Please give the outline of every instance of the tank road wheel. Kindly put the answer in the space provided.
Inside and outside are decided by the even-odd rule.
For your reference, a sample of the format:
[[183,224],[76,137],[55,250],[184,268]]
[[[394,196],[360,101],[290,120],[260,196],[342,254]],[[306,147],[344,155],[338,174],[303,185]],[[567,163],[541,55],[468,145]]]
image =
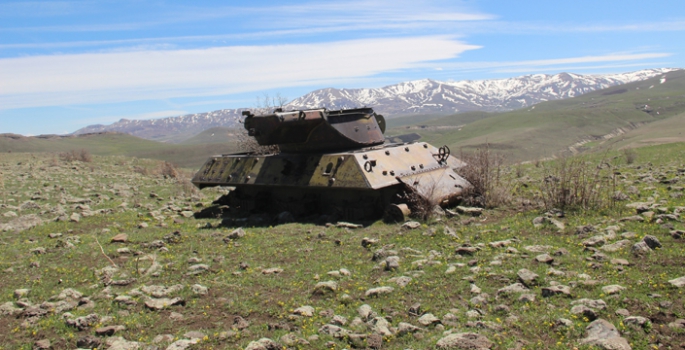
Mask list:
[[390,204],[386,209],[384,217],[384,221],[389,222],[403,222],[411,215],[411,211],[407,205],[403,203],[401,204]]

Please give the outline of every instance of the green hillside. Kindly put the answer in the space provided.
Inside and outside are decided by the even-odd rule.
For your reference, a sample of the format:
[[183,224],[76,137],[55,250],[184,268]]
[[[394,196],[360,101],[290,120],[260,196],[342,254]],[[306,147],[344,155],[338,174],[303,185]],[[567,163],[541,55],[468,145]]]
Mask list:
[[463,121],[456,115],[426,121],[424,128],[396,127],[389,130],[388,134],[400,134],[410,132],[418,132],[425,141],[438,145],[446,144],[455,151],[474,149],[487,143],[492,148],[505,152],[511,160],[527,160],[554,155],[581,141],[600,140],[604,136],[620,129],[624,131],[636,129],[631,134],[638,135],[643,131],[651,133],[657,132],[659,124],[648,130],[644,126],[655,122],[668,120],[685,112],[685,70],[667,73],[667,79],[663,84],[659,78],[618,86],[569,99],[541,103],[531,107],[505,113],[491,114],[462,126]]
[[210,155],[234,152],[238,150],[235,144],[196,144],[182,145],[162,143],[143,139],[126,134],[112,133],[104,133],[102,134],[89,134],[74,136],[46,136],[28,137],[6,134],[0,135],[0,152],[45,152],[58,153],[84,149],[95,155],[122,155],[141,158],[159,159],[173,163],[181,167],[192,168],[198,168]]
[[185,140],[179,143],[184,144],[203,144],[226,143],[236,143],[236,136],[242,131],[241,129],[224,127],[215,127],[206,130]]

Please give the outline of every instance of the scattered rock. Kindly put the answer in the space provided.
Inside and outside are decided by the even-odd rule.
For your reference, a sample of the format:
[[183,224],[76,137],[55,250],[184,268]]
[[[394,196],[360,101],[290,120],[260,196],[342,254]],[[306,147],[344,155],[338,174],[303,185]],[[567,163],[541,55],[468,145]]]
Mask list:
[[533,286],[538,284],[538,281],[539,275],[527,269],[521,269],[517,272],[517,276],[522,283],[528,287]]
[[64,322],[69,326],[74,327],[80,330],[83,330],[91,327],[100,321],[100,317],[96,314],[88,314],[90,315],[80,317],[73,319],[68,318]]
[[556,295],[563,295],[569,297],[571,296],[570,289],[570,287],[562,285],[557,285],[555,286],[545,287],[541,289],[542,296],[545,297],[550,297]]
[[440,319],[439,319],[432,314],[430,313],[426,313],[417,320],[420,324],[426,327],[439,324],[441,323]]
[[253,341],[249,343],[245,350],[281,350],[282,346],[276,342],[268,338],[262,338],[257,341]]
[[209,291],[208,287],[203,286],[199,284],[194,284],[191,288],[192,292],[196,295],[206,295],[210,292]]
[[372,288],[366,291],[365,294],[366,297],[370,297],[379,296],[379,295],[392,293],[394,290],[394,288],[386,286],[381,286],[383,287]]
[[338,286],[337,282],[333,281],[325,281],[321,282],[318,282],[315,286],[313,292],[313,294],[324,294],[328,292],[336,292],[338,288]]
[[651,252],[653,250],[643,241],[642,241],[633,245],[631,249],[631,252],[636,255],[643,255]]
[[311,306],[307,305],[298,308],[293,311],[293,314],[302,316],[307,317],[313,317],[315,309]]
[[162,310],[175,305],[185,305],[185,301],[181,298],[177,297],[172,299],[168,298],[148,298],[145,302],[146,307],[152,310]]
[[[33,347],[34,350],[46,350],[51,349],[51,343],[49,339],[43,339],[34,342]],[[91,348],[87,348],[90,349],[95,348],[93,347]],[[78,347],[78,342],[77,345]]]
[[675,287],[680,288],[685,287],[685,276],[681,277],[667,281],[670,283]]
[[283,269],[278,267],[273,267],[275,268],[269,268],[261,270],[262,274],[267,275],[278,274],[284,271]]
[[602,349],[611,350],[629,350],[632,348],[624,337],[623,339],[614,325],[603,319],[598,319],[590,323],[586,328],[586,338],[581,340],[581,344],[596,346]]
[[121,233],[116,235],[111,239],[112,244],[113,243],[126,243],[128,240],[128,235],[124,233]]
[[411,230],[419,228],[422,225],[418,222],[414,221],[411,221],[404,223],[401,227],[405,229],[409,229]]
[[455,334],[451,334],[437,341],[436,347],[442,349],[458,349],[481,350],[491,349],[494,345],[486,336],[473,333],[457,333]]
[[647,235],[643,238],[643,242],[651,249],[662,248],[662,245],[659,240],[655,236],[651,235]]
[[610,285],[602,287],[602,291],[606,294],[608,295],[617,294],[626,289],[625,287],[618,285]]

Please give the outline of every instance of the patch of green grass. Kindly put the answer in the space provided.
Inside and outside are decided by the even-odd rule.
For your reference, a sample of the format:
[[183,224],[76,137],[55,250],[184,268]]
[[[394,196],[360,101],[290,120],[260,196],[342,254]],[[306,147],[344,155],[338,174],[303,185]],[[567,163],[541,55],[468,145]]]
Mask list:
[[[524,340],[526,349],[565,349],[577,347],[590,320],[570,313],[571,302],[582,298],[603,299],[608,306],[598,314],[616,326],[636,350],[660,344],[676,346],[685,340],[685,333],[668,330],[667,323],[685,314],[682,290],[672,287],[667,281],[684,275],[681,262],[685,249],[682,239],[673,238],[665,224],[684,230],[682,221],[622,222],[618,219],[637,214],[624,205],[631,202],[653,202],[655,214],[672,213],[685,205],[685,199],[672,187],[683,185],[659,183],[663,179],[679,179],[685,166],[685,143],[636,149],[636,162],[627,165],[619,150],[584,157],[590,169],[603,162],[611,175],[617,176],[617,189],[628,195],[629,200],[586,208],[570,207],[557,219],[565,224],[564,230],[548,223],[536,228],[532,220],[546,214],[540,205],[541,184],[553,163],[529,164],[502,169],[503,181],[512,181],[511,205],[488,209],[479,217],[437,217],[421,223],[420,229],[410,230],[378,221],[356,230],[297,223],[274,226],[243,227],[247,236],[229,242],[223,240],[235,227],[221,226],[221,219],[197,219],[181,216],[184,211],[196,212],[210,204],[223,190],[186,191],[180,179],[166,179],[151,171],[144,173],[141,168],[154,169],[160,161],[112,156],[95,156],[91,163],[61,163],[48,154],[2,154],[0,168],[8,193],[0,211],[0,225],[15,219],[4,215],[11,210],[21,216],[36,214],[46,223],[18,233],[12,231],[0,233],[0,303],[16,301],[12,293],[18,288],[31,288],[27,300],[38,305],[67,288],[74,288],[95,302],[94,308],[70,310],[75,317],[93,313],[114,318],[104,324],[121,324],[127,328],[116,335],[148,345],[157,334],[171,334],[180,340],[187,331],[202,331],[206,336],[199,348],[243,348],[252,341],[265,337],[277,340],[290,331],[305,339],[311,336],[309,348],[324,348],[329,340],[339,348],[349,348],[348,341],[319,334],[319,329],[331,319],[319,313],[329,310],[348,319],[344,328],[356,333],[370,334],[366,325],[351,326],[360,305],[367,304],[394,327],[405,321],[419,327],[417,317],[408,314],[409,306],[420,302],[421,309],[443,319],[451,312],[457,322],[439,327],[423,327],[419,334],[385,336],[386,348],[433,348],[445,330],[480,333],[495,343],[495,348],[509,348]],[[32,323],[21,317],[0,316],[0,341],[3,349],[21,349],[38,339],[47,338],[65,348],[74,348],[78,337],[93,333],[93,328],[80,331],[65,324],[61,315],[52,313]],[[644,256],[633,256],[629,247],[613,252],[600,251],[607,259],[592,259],[594,252],[582,245],[589,236],[616,233],[610,243],[621,240],[624,232],[634,232],[633,244],[646,235],[655,235],[664,246]],[[143,306],[146,296],[135,293],[135,288],[150,285],[185,285],[183,290],[173,295],[184,298],[186,306],[172,306],[162,311],[152,311]],[[498,296],[498,290],[517,281],[516,272],[523,267],[540,275],[540,283],[529,290],[537,299],[529,303],[518,301],[519,294]],[[112,279],[137,278],[130,286],[109,286],[109,296],[131,295],[138,305],[125,307],[102,295],[106,288],[98,272],[111,265],[108,256],[119,267]],[[90,210],[107,210],[93,216],[82,216],[79,222],[54,221],[61,206],[66,216],[84,211],[69,201],[75,198],[90,198]],[[394,250],[401,257],[399,270],[387,271],[371,257],[381,247]],[[624,324],[615,311],[620,308],[651,319],[651,325],[640,330]],[[563,248],[569,254],[555,255],[553,265],[534,262],[537,253],[526,250],[533,245],[548,245],[550,254]],[[571,287],[571,296],[542,297],[542,288],[557,283]],[[339,289],[320,296],[312,293],[317,282],[335,280]],[[314,317],[291,317],[292,311],[305,304],[315,307]],[[392,285],[394,292],[376,297],[364,296],[367,289]],[[481,248],[472,256],[456,256],[455,249],[467,243]],[[185,275],[196,258],[210,270],[196,276]],[[472,302],[471,282],[487,294],[486,303]],[[152,255],[161,268],[157,276],[137,272],[150,266]],[[620,284],[627,289],[616,295],[605,295],[602,286]],[[232,329],[235,316],[241,316],[251,323],[245,330]],[[209,287],[209,295],[196,295],[190,290],[193,283]],[[390,281],[391,277],[411,276],[412,280],[405,288]],[[576,234],[576,226],[595,225],[597,232]],[[109,243],[119,232],[128,234],[129,243]],[[574,324],[567,328],[553,326],[559,318],[570,319]],[[360,245],[364,237],[377,238],[379,243],[366,248]],[[493,247],[488,243],[516,238],[508,247]],[[345,267],[352,275],[336,277],[327,274]],[[478,309],[484,313],[479,319],[468,318],[467,311]],[[73,236],[74,247],[67,248],[57,242]],[[284,269],[280,274],[266,275],[262,270],[277,267]],[[631,265],[622,267],[610,262],[617,258],[627,259]],[[149,242],[164,241],[164,249],[148,247]],[[171,311],[183,314],[183,320],[170,320]],[[453,229],[459,238],[445,235],[445,225]],[[45,247],[46,255],[29,252],[36,247]],[[651,174],[657,182],[646,182],[645,174]],[[178,230],[179,239],[164,239]],[[48,238],[49,233],[63,233],[61,238]],[[280,323],[292,330],[273,328]],[[663,307],[662,301],[672,301],[671,307]],[[451,264],[457,270],[445,274]],[[127,247],[132,254],[117,251]],[[504,304],[510,311],[499,311]]]

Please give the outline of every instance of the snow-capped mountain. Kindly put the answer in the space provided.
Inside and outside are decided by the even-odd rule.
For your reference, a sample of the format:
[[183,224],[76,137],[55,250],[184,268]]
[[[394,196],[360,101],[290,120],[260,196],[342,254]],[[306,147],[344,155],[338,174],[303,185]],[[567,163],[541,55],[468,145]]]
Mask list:
[[[552,75],[542,74],[529,75],[505,79],[452,81],[445,82],[428,79],[406,82],[379,88],[343,89],[328,88],[313,91],[290,102],[284,106],[285,110],[316,108],[343,109],[367,106],[372,107],[387,118],[402,115],[433,113],[453,113],[471,111],[482,111],[495,112],[512,110],[529,106],[545,101],[568,98],[618,85],[656,77],[678,69],[662,68],[643,70],[627,73],[600,75],[583,75],[571,73],[561,73]],[[227,127],[239,127],[241,112],[249,108],[227,109],[212,112],[149,120],[131,120],[123,119],[110,125],[93,125],[78,130],[74,134],[109,131],[113,131],[131,134],[139,137],[156,140],[169,140],[186,138],[212,127],[222,126]]]
[[141,120],[136,120],[122,119],[110,125],[91,125],[78,130],[73,134],[80,134],[102,132],[117,132],[130,134],[139,137],[147,139],[164,141],[168,140],[175,141],[180,141],[178,136],[184,135],[180,139],[188,138],[212,127],[235,127],[240,125],[241,112],[246,109],[225,109],[204,113],[191,114],[180,116],[155,119]]
[[451,113],[471,111],[484,111],[493,112],[506,111],[525,107],[545,101],[568,98],[618,85],[648,79],[676,69],[649,69],[628,73],[605,75],[582,75],[570,73],[561,73],[553,75],[539,74],[504,79],[490,80],[444,82],[427,79],[407,82],[376,89],[336,89],[330,88],[314,91],[290,102],[286,107],[296,109],[324,106],[330,109],[339,109],[363,106],[371,106],[377,111],[389,117],[396,115],[404,115],[426,113]]

